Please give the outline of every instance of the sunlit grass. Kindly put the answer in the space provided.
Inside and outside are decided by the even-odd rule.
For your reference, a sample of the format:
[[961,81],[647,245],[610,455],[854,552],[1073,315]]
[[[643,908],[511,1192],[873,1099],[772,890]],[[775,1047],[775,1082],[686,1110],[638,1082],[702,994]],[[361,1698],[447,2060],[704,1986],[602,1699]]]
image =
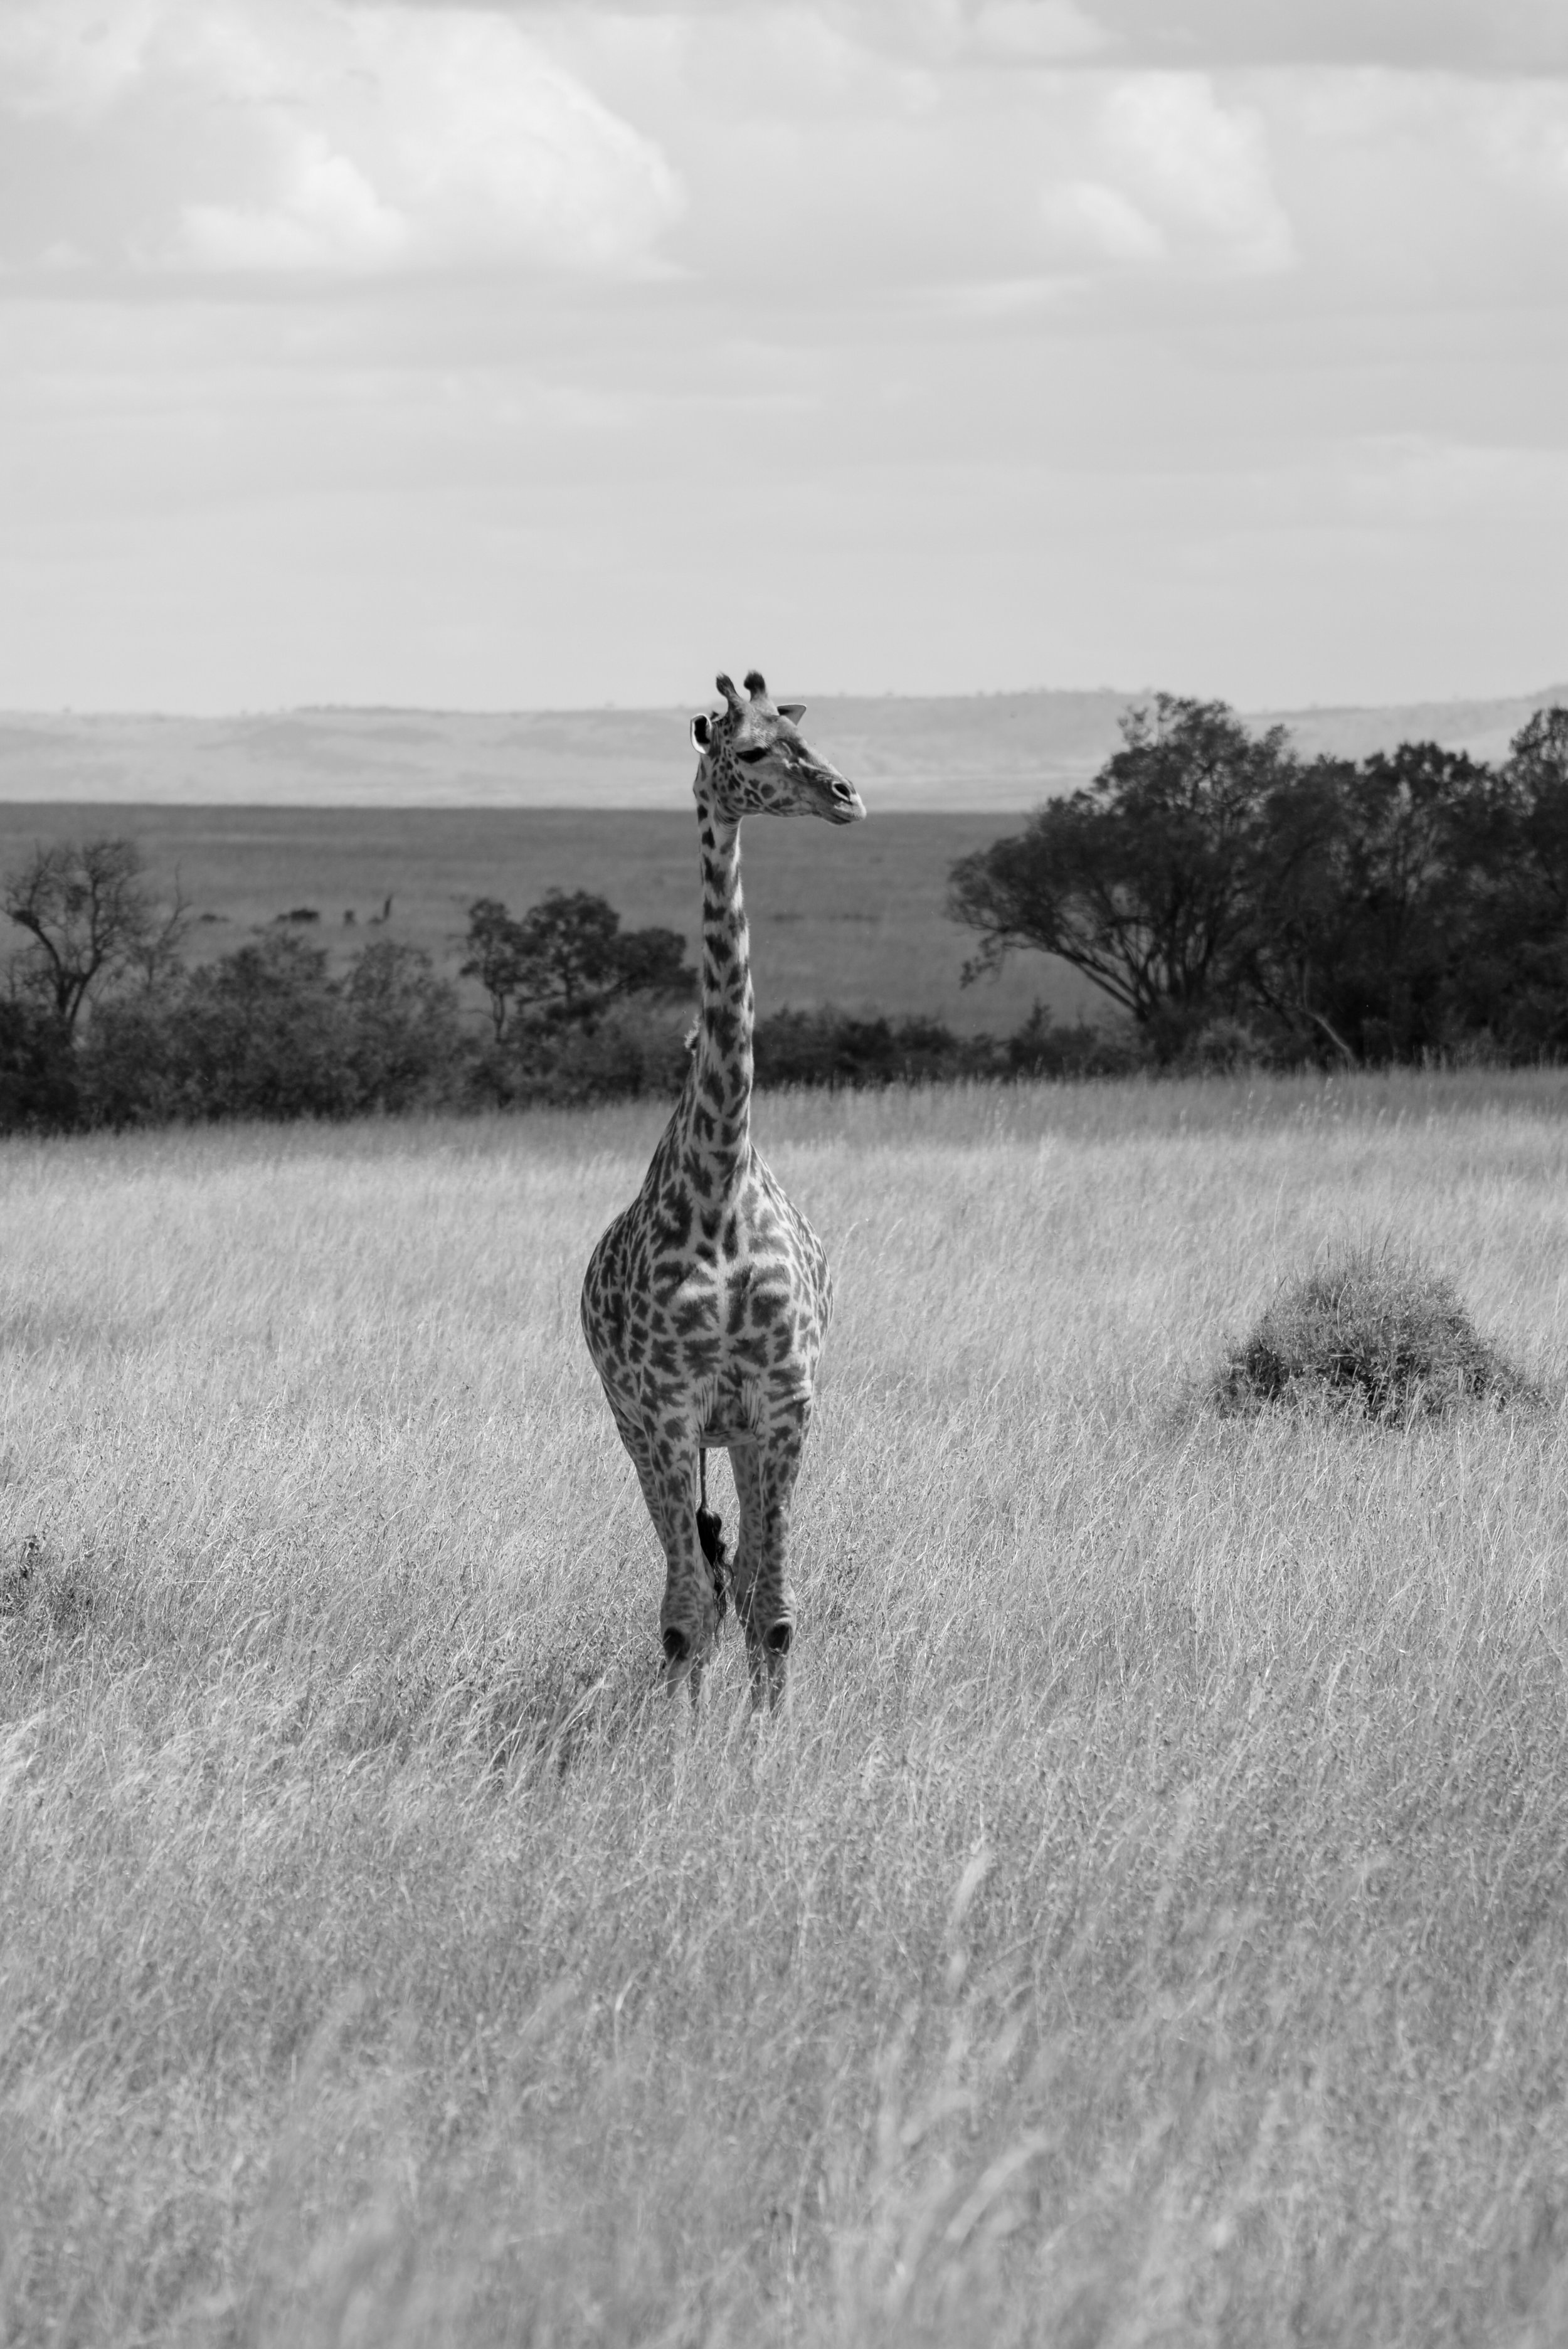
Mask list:
[[[656,1696],[657,1553],[576,1331],[576,1288],[592,1237],[640,1179],[656,1112],[6,1148],[0,1506],[0,2338],[91,2343],[1555,2341],[1567,2324],[1568,1697],[1562,1310],[1568,1269],[1568,1124],[1556,1080],[1430,1079],[1346,1085],[1212,1083],[764,1102],[759,1138],[834,1257],[840,1309],[796,1517],[801,1621],[789,1715],[753,1724],[733,1628],[696,1722]],[[1417,1245],[1548,1400],[1391,1432],[1283,1412],[1222,1421],[1204,1385],[1285,1276],[1336,1243]]]

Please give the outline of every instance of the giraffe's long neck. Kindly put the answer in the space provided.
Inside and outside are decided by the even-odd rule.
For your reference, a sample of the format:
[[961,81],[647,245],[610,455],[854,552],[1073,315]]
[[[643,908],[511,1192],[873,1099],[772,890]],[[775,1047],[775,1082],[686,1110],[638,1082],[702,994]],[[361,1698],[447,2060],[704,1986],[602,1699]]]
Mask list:
[[686,1148],[689,1162],[719,1194],[746,1171],[750,1153],[749,1122],[753,1076],[754,1000],[749,965],[749,939],[741,891],[738,819],[720,813],[701,775],[696,789],[703,891],[701,1006],[694,1064],[687,1084]]

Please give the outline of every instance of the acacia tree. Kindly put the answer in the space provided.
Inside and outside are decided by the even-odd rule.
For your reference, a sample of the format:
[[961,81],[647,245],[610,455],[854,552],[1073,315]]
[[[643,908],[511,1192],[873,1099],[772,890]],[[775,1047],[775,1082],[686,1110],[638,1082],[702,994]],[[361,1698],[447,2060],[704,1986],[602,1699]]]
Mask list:
[[1285,777],[1266,799],[1253,872],[1254,914],[1235,942],[1231,978],[1238,999],[1266,1014],[1307,1053],[1321,1055],[1326,1046],[1354,1066],[1358,1052],[1340,1029],[1333,979],[1340,966],[1347,923],[1344,884],[1346,766],[1323,758]]
[[469,956],[459,967],[460,976],[478,979],[487,994],[496,1044],[501,1042],[510,1012],[525,983],[527,962],[526,944],[521,924],[511,916],[502,901],[483,897],[470,905],[467,939]]
[[1366,1057],[1402,1060],[1442,1045],[1456,1009],[1456,988],[1486,950],[1491,905],[1509,862],[1512,828],[1506,800],[1491,770],[1467,755],[1431,742],[1406,742],[1389,753],[1375,753],[1348,773],[1344,787],[1343,900],[1346,919],[1332,987],[1345,1028],[1357,1032]]
[[1510,1051],[1560,1056],[1568,1049],[1568,708],[1552,707],[1537,711],[1515,737],[1498,779],[1505,832],[1505,853],[1495,861],[1477,975],[1485,987],[1469,990],[1499,1041]]
[[622,932],[618,913],[605,899],[591,892],[552,889],[521,917],[513,917],[500,900],[476,900],[469,909],[469,957],[460,967],[461,976],[478,978],[487,993],[496,1043],[501,1042],[514,1016],[538,1010],[573,1020],[595,1013],[614,996],[633,994],[683,994],[695,987],[695,973],[684,961],[685,943],[678,933],[657,927]]
[[84,843],[39,845],[26,866],[7,877],[0,890],[0,908],[32,938],[19,975],[47,1000],[67,1033],[73,1033],[89,995],[100,986],[134,973],[150,989],[177,966],[186,911],[177,883],[174,907],[161,915],[143,885],[143,862],[133,842],[105,839]]
[[1537,711],[1512,740],[1502,776],[1511,796],[1527,877],[1542,892],[1559,926],[1568,924],[1568,708],[1553,707]]
[[1124,742],[1088,787],[1036,811],[1024,832],[959,861],[950,876],[949,912],[983,936],[979,953],[965,966],[965,982],[996,968],[1017,947],[1031,947],[1059,956],[1083,972],[1144,1030],[1163,1057],[1169,1057],[1206,1013],[1222,1005],[1258,917],[1258,864],[1267,835],[1267,806],[1297,775],[1282,727],[1253,737],[1226,706],[1160,695],[1151,709],[1133,709],[1120,721]]
[[614,981],[620,916],[604,897],[585,891],[565,892],[553,887],[524,915],[521,925],[533,988],[531,1001],[540,1004],[555,1003],[569,1016],[606,991]]
[[1398,1059],[1443,1045],[1456,1027],[1486,1025],[1480,1004],[1501,985],[1492,942],[1509,927],[1497,912],[1500,886],[1511,862],[1511,818],[1496,774],[1464,753],[1429,743],[1405,743],[1361,762],[1319,758],[1271,798],[1266,812],[1266,838],[1257,868],[1257,917],[1237,965],[1239,991],[1278,1019],[1300,1044],[1329,1043],[1348,1061]]
[[686,961],[686,942],[680,932],[652,926],[619,934],[614,943],[612,991],[617,995],[686,996],[696,991],[696,971]]

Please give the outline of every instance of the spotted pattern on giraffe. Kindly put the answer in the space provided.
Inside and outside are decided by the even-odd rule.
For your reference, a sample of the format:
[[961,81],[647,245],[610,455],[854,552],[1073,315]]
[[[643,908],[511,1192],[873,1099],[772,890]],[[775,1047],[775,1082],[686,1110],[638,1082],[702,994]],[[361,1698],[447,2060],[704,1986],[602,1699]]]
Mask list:
[[721,674],[724,709],[692,720],[703,907],[701,999],[682,1092],[635,1199],[603,1235],[590,1259],[581,1299],[583,1334],[666,1558],[660,1620],[666,1679],[697,1683],[717,1636],[720,1600],[699,1540],[696,1516],[700,1452],[727,1448],[739,1502],[739,1533],[730,1573],[738,1617],[746,1637],[754,1699],[778,1701],[795,1630],[797,1602],[788,1569],[789,1514],[832,1304],[828,1262],[820,1243],[751,1143],[754,1002],[740,874],[739,827],[746,813],[810,814],[839,825],[864,818],[859,792],[799,735],[800,705],[772,703],[761,675],[748,673],[743,695]]

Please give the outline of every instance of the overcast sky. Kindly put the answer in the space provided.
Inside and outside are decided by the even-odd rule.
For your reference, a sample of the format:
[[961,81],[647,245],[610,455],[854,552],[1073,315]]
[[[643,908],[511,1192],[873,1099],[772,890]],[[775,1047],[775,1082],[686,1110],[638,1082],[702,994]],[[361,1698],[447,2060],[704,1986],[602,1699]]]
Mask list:
[[746,0],[669,6],[370,0],[0,0],[0,707],[217,710],[326,700],[491,708],[701,700],[717,666],[762,666],[778,689],[939,691],[1109,684],[1222,695],[1245,707],[1518,691],[1568,677],[1568,5],[1559,0]]

